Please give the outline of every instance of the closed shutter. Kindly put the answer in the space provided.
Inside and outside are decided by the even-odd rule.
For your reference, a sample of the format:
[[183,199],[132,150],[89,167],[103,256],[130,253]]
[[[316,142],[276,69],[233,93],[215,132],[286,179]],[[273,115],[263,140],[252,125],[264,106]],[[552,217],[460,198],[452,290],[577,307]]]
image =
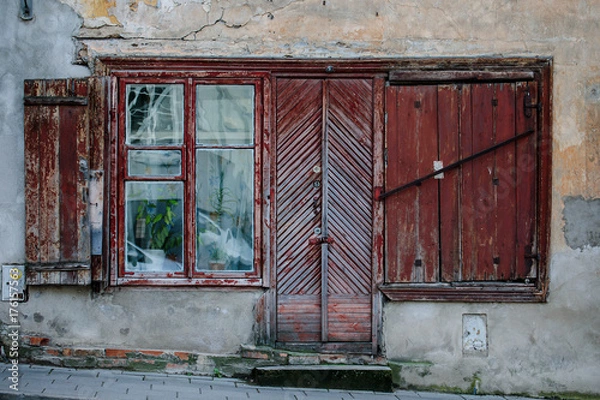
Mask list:
[[25,243],[28,285],[42,284],[79,285],[91,283],[91,267],[88,191],[88,176],[90,168],[89,145],[89,85],[87,79],[65,79],[61,80],[25,80],[24,102],[25,174],[26,232]]
[[[537,241],[540,164],[548,155],[539,156],[537,143],[541,143],[537,112],[532,109],[538,102],[538,82],[531,80],[502,82],[430,84],[389,86],[386,92],[388,117],[386,185],[385,194],[387,249],[386,283],[429,284],[442,283],[459,284],[500,282],[529,284],[538,278],[539,245]],[[454,166],[435,177],[436,168]]]

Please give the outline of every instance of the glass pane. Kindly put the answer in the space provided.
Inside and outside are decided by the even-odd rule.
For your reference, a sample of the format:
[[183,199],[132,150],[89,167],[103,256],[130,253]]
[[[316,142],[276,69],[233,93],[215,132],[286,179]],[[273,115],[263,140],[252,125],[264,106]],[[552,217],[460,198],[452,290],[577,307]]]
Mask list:
[[250,85],[198,85],[196,91],[197,113],[196,117],[197,143],[201,144],[240,145],[252,144],[254,139],[254,87]]
[[125,223],[126,235],[126,271],[132,271],[170,272],[183,270],[183,182],[126,182],[126,219]]
[[126,130],[126,144],[143,145],[160,145],[181,144],[183,139],[183,85],[129,84],[127,88]]
[[254,215],[253,208],[254,199],[253,182],[254,161],[252,149],[223,150],[207,150],[197,150],[196,172],[197,176],[197,269],[217,271],[224,270],[252,270],[253,266],[254,243],[253,222]]
[[177,150],[133,150],[128,152],[128,174],[134,176],[177,176],[181,174],[181,151]]

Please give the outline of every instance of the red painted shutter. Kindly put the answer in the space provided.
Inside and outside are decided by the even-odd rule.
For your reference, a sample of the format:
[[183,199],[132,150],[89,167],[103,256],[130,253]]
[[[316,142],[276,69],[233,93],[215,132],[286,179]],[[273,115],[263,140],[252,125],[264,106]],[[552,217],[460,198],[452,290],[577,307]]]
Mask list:
[[[386,198],[387,248],[387,283],[518,281],[536,277],[531,254],[535,252],[536,206],[536,135],[532,133],[464,163],[457,168],[444,172],[443,179],[430,179]],[[388,87],[388,132],[387,137],[388,159],[386,186],[389,190],[434,172],[433,161],[441,161],[446,167],[523,133],[536,130],[536,112],[529,114],[524,106],[526,95],[531,103],[536,103],[537,91],[535,82],[507,82],[502,83],[396,86]]]
[[64,80],[25,80],[25,117],[24,126],[25,148],[26,248],[27,278],[29,284],[89,284],[91,280],[90,267],[90,236],[88,220],[88,190],[87,181],[89,169],[89,121],[88,114],[89,94],[88,81],[84,79],[68,79]]

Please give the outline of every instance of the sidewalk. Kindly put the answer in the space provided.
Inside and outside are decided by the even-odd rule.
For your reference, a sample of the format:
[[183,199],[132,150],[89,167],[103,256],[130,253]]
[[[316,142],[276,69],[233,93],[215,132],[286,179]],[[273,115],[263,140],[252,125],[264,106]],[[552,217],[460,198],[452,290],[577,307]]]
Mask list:
[[393,393],[378,393],[366,391],[353,391],[317,389],[279,388],[254,386],[242,380],[234,379],[134,372],[115,370],[99,370],[75,369],[19,364],[18,392],[11,388],[15,381],[9,364],[0,363],[0,399],[22,399],[39,400],[62,399],[141,400],[197,399],[224,400],[312,400],[322,399],[327,400],[460,400],[525,400],[524,398],[509,396],[481,396],[446,394],[398,390]]

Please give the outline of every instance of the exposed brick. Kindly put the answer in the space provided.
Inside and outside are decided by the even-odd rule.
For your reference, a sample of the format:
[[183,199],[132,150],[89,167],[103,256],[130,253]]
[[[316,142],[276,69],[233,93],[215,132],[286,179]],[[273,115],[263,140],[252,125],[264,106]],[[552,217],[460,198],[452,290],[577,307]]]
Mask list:
[[100,349],[74,349],[73,351],[73,355],[77,357],[104,357],[104,350]]
[[165,354],[164,351],[154,350],[135,350],[134,353],[144,354],[145,355],[157,357],[160,357]]
[[131,352],[130,350],[118,349],[107,348],[106,350],[105,348],[105,356],[108,358],[126,358],[128,353],[132,353]]
[[188,352],[174,352],[174,355],[181,360],[187,362],[190,358],[190,353]]
[[69,357],[72,356],[73,352],[73,349],[71,348],[63,348],[62,351],[63,356]]
[[46,337],[30,336],[24,336],[23,338],[23,342],[30,345],[31,346],[46,346],[50,343],[50,339]]
[[242,353],[242,357],[246,358],[255,359],[268,359],[270,356],[266,353],[259,351],[245,351],[243,352]]
[[62,355],[62,350],[59,348],[55,348],[47,347],[49,348],[45,348],[44,350],[47,355],[54,356],[58,356]]

